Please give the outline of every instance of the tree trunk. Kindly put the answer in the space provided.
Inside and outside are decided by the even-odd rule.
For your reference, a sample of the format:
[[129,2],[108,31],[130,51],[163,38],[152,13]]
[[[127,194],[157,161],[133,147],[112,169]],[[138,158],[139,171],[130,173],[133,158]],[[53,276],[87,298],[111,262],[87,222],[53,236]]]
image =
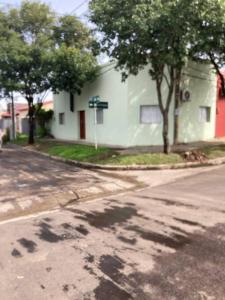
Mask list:
[[165,154],[169,154],[171,150],[170,147],[169,139],[168,135],[169,129],[169,122],[168,111],[164,110],[163,115],[163,138],[164,148],[164,152]]
[[178,143],[179,131],[179,113],[180,99],[180,95],[181,89],[180,91],[181,77],[181,70],[176,70],[175,81],[175,98],[174,115],[174,144],[176,145]]
[[28,100],[28,109],[29,125],[29,131],[28,144],[33,145],[34,143],[34,132],[35,126],[34,115],[34,111],[33,98],[31,95]]
[[[161,79],[157,80],[156,78],[156,83],[158,98],[159,105],[160,109],[163,119],[163,130],[162,134],[163,138],[163,147],[165,155],[170,153],[170,146],[168,134],[169,130],[169,119],[168,115],[169,109],[169,102],[167,101],[168,110],[167,108],[164,108],[163,103],[161,87],[162,87],[162,81]],[[169,91],[168,94],[168,98],[171,97],[173,96],[171,95],[170,97],[171,91]]]
[[[174,68],[172,67],[168,67],[168,70],[169,80],[164,72],[164,68],[165,67],[161,68],[161,74],[159,73],[155,80],[156,80],[156,84],[158,99],[158,101],[160,109],[163,119],[163,130],[162,134],[163,138],[163,144],[164,152],[165,154],[169,154],[171,150],[168,133],[169,135],[169,113],[174,91],[174,83],[175,79],[174,74]],[[167,103],[163,104],[162,87],[163,78],[165,78],[168,88],[168,93],[166,97],[166,102]]]

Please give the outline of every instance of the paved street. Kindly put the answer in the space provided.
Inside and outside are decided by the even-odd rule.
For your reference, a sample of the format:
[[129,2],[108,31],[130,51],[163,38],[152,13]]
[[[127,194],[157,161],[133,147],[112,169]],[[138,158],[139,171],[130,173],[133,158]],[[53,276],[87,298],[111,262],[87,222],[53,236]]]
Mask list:
[[[36,216],[27,215],[19,219],[14,219],[1,222],[0,251],[0,290],[1,300],[31,300],[47,299],[62,300],[66,299],[79,300],[116,300],[137,299],[144,300],[179,299],[220,300],[225,299],[225,187],[224,182],[225,166],[195,171],[186,171],[190,176],[153,187],[143,188],[132,192],[102,197],[44,212]],[[3,179],[8,174],[4,195],[1,188],[1,205],[4,205],[4,199],[8,199],[8,192],[13,193],[15,199],[18,187],[13,184],[17,175],[8,170],[9,160],[13,164],[12,154],[7,153],[6,159],[2,157],[0,163],[5,172]],[[33,162],[23,167],[25,156],[21,158],[20,167],[38,179],[56,164],[58,169],[64,168],[64,174],[71,174],[71,167],[48,161],[50,165],[42,165],[43,160],[40,156],[36,174],[28,170],[35,167]],[[86,179],[92,180],[100,175],[77,169],[78,174],[86,173],[82,181],[83,185]],[[1,186],[5,186],[0,178]],[[58,184],[53,184],[54,190]],[[151,176],[148,183],[151,185]],[[31,180],[28,185],[31,189]]]
[[22,216],[47,210],[56,208],[76,201],[115,193],[126,189],[130,189],[136,185],[136,182],[127,180],[121,177],[110,175],[102,177],[101,172],[93,172],[80,169],[63,163],[58,161],[54,161],[38,154],[34,154],[30,152],[16,148],[17,149],[5,149],[0,155],[0,172],[1,176],[0,181],[0,221],[14,217]]

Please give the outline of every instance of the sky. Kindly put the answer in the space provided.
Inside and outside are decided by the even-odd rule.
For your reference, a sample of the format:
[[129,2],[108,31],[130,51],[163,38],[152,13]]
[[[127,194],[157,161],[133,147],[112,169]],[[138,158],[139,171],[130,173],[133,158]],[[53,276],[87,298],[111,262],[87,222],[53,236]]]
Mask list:
[[[74,12],[79,16],[86,13],[88,9],[88,4],[89,0],[43,0],[40,2],[44,2],[48,4],[56,11],[61,14],[69,13]],[[0,0],[0,5],[11,5],[9,6],[19,5],[21,2],[21,0]]]

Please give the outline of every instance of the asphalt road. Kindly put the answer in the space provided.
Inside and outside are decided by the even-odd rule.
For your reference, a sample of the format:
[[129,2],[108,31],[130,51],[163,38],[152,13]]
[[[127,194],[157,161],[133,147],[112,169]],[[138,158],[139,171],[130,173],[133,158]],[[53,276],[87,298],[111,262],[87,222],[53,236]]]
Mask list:
[[28,215],[42,211],[59,207],[75,201],[121,192],[125,189],[129,189],[136,185],[135,181],[128,181],[120,176],[114,176],[109,173],[107,177],[102,175],[101,172],[95,172],[84,170],[68,164],[50,159],[41,155],[17,148],[5,149],[0,154],[0,221],[6,220],[15,217]]
[[62,300],[66,299],[81,300],[105,300],[148,299],[152,300],[175,299],[225,300],[225,186],[224,181],[225,167],[221,166],[187,178],[180,179],[175,182],[153,188],[146,188],[135,192],[125,193],[119,196],[113,196],[78,204],[55,211],[43,213],[38,216],[28,216],[19,220],[13,220],[0,223],[0,270],[0,291],[1,299],[8,300],[33,300],[46,299]]

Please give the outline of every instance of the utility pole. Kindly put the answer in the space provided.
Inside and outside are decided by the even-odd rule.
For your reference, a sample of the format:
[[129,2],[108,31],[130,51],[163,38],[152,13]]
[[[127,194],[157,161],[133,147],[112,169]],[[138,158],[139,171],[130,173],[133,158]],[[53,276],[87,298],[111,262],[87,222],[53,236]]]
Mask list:
[[181,70],[177,70],[176,72],[175,87],[175,98],[174,115],[174,145],[178,144],[179,138],[179,117],[180,111],[179,113],[180,105],[180,95],[181,89],[180,85],[182,73],[181,74]]
[[15,140],[16,138],[16,133],[15,118],[15,112],[14,97],[13,93],[12,91],[10,95],[11,101],[11,110],[12,126],[12,140]]

